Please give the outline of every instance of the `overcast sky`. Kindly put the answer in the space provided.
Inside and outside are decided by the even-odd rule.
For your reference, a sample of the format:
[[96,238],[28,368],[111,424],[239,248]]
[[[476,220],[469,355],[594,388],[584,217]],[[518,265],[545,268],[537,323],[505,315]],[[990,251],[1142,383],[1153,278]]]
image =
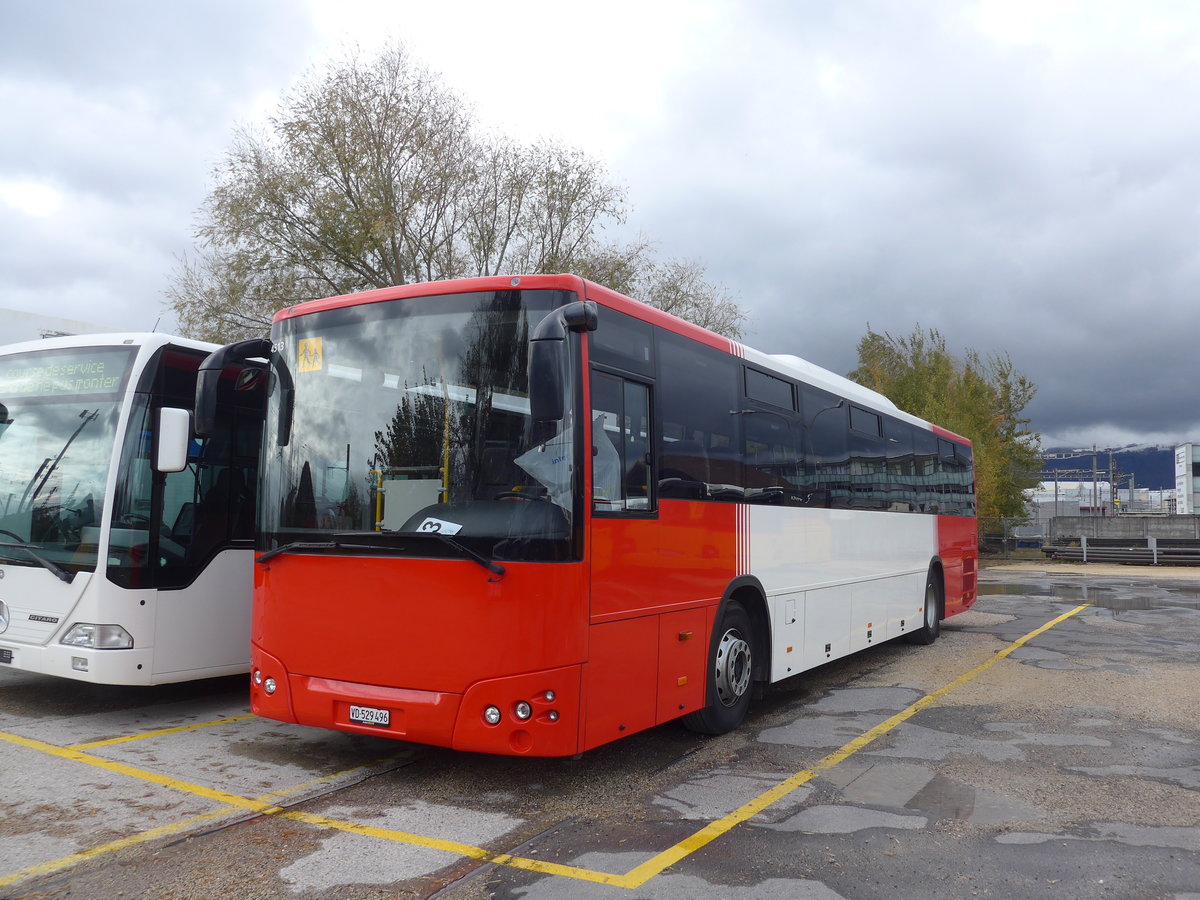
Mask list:
[[906,335],[918,324],[939,329],[956,352],[1007,353],[1040,390],[1029,411],[1048,444],[1110,445],[1200,438],[1200,5],[1190,1],[1091,2],[931,0],[724,2],[443,2],[396,0],[145,0],[0,0],[0,307],[141,330],[173,327],[162,293],[181,255],[192,250],[196,214],[235,125],[262,121],[304,73],[354,42],[366,49],[397,38],[473,107],[480,122],[521,140],[546,136],[586,150],[629,192],[632,228],[656,240],[661,256],[698,259],[750,312],[747,343],[769,352],[793,352],[843,374],[856,364],[855,344],[868,328]]

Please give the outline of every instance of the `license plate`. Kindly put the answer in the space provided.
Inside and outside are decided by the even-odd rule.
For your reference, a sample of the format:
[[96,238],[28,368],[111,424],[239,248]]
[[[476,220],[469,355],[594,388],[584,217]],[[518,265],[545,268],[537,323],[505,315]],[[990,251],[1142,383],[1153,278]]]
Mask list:
[[5,648],[0,648],[0,663],[9,664],[13,663],[13,651]]
[[349,720],[353,723],[387,727],[390,723],[390,710],[370,707],[351,705],[349,709]]

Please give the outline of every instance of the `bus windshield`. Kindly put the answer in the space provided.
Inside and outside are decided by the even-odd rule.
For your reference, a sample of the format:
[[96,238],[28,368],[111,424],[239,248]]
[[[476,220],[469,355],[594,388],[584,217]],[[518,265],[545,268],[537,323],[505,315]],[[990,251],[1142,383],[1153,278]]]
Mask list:
[[95,347],[31,352],[0,357],[0,559],[7,564],[42,566],[67,572],[93,571],[97,564],[96,536],[101,518],[123,392],[134,350],[124,347]]
[[[562,421],[534,423],[530,416],[527,363],[529,335],[546,313],[576,297],[566,292],[512,290],[403,299],[337,308],[282,320],[274,327],[273,386],[268,413],[261,516],[264,550],[277,550],[295,542],[354,547],[354,551],[517,560],[559,560],[571,557],[571,527],[579,482],[573,404],[569,399]],[[574,384],[567,384],[567,398],[574,398]]]

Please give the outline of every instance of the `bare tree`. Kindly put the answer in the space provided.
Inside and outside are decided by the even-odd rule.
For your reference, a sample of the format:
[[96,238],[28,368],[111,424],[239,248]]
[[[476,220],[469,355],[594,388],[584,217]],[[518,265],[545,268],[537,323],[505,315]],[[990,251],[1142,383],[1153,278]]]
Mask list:
[[314,71],[282,102],[263,130],[242,127],[213,175],[214,185],[200,212],[197,255],[181,260],[166,295],[184,333],[217,341],[264,333],[275,310],[312,298],[398,284],[478,275],[574,271],[650,301],[716,330],[736,334],[744,317],[725,291],[703,282],[703,269],[691,263],[655,264],[644,238],[622,247],[600,241],[606,226],[625,222],[625,191],[611,182],[602,166],[579,150],[545,142],[525,147],[506,138],[481,135],[465,103],[410,57],[402,44],[392,44],[375,57],[363,58],[356,50],[324,70]]

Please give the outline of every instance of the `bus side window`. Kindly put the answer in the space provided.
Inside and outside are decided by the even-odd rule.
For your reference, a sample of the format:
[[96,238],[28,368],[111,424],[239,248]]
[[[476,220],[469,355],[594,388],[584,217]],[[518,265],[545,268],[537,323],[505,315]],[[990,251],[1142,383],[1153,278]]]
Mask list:
[[594,370],[592,377],[592,414],[593,503],[595,510],[603,512],[622,511],[649,511],[652,507],[651,491],[650,422],[650,391],[646,385]]

